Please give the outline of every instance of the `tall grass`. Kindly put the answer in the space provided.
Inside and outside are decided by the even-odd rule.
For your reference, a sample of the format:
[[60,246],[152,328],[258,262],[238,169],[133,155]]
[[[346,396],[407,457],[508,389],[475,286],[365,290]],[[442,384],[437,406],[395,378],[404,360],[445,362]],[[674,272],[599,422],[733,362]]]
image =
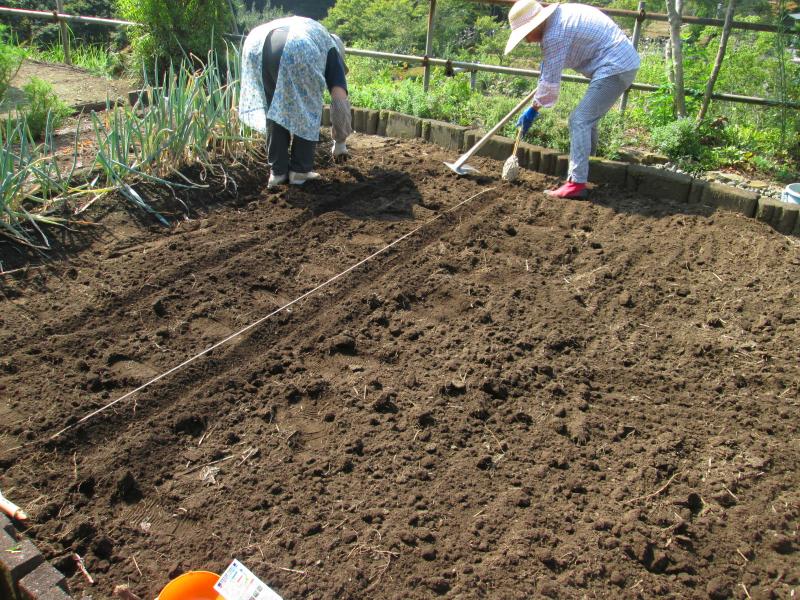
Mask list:
[[[72,64],[85,69],[93,74],[104,77],[110,77],[122,69],[122,62],[118,53],[114,52],[110,47],[102,45],[93,45],[77,44],[70,47],[70,55]],[[42,48],[32,46],[27,48],[29,58],[43,62],[64,64],[64,50],[62,44],[52,44]]]

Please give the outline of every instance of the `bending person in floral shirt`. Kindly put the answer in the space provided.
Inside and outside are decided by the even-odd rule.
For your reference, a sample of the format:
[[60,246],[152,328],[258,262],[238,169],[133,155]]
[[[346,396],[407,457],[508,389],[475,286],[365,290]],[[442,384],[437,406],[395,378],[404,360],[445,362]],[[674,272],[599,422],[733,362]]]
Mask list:
[[319,22],[301,17],[287,17],[263,24],[252,30],[245,40],[242,55],[242,84],[239,109],[240,118],[247,125],[267,136],[267,151],[271,172],[267,188],[273,188],[288,181],[292,185],[301,185],[310,180],[319,178],[319,174],[313,171],[315,150],[322,116],[324,89],[329,89],[332,98],[331,109],[333,156],[337,162],[347,157],[346,139],[352,133],[351,112],[348,97],[344,59],[344,45],[338,37],[329,33]]
[[545,192],[549,195],[562,198],[586,198],[590,154],[596,151],[598,122],[633,82],[640,65],[640,59],[634,47],[619,27],[596,7],[576,3],[552,4],[544,8],[534,0],[519,0],[510,8],[509,17],[512,32],[505,50],[506,55],[521,41],[541,44],[543,56],[541,74],[532,106],[521,116],[518,124],[526,134],[541,108],[549,108],[555,104],[559,96],[563,69],[572,69],[590,79],[587,92],[569,118],[570,138],[570,158],[567,182],[558,189]]

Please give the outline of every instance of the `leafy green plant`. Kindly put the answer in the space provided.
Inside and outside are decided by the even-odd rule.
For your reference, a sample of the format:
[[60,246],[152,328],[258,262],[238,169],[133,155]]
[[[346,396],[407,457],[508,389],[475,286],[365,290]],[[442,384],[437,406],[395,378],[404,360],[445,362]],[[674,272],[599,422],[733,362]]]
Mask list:
[[[20,117],[6,119],[0,126],[0,235],[20,244],[41,249],[49,249],[49,242],[41,226],[64,224],[64,219],[51,214],[67,199],[91,187],[87,184],[72,188],[70,182],[75,172],[76,158],[65,169],[59,164],[48,150],[53,144],[37,144],[33,139],[24,120]],[[45,136],[52,143],[52,130],[47,128]]]
[[704,148],[701,142],[701,135],[691,118],[683,118],[653,129],[651,134],[654,145],[662,152],[671,159],[688,158],[698,159],[704,154]]
[[181,173],[181,169],[194,165],[213,172],[223,160],[236,160],[253,150],[256,141],[236,117],[235,109],[238,103],[239,54],[230,46],[228,51],[222,58],[210,52],[204,68],[196,73],[183,64],[170,65],[165,76],[156,78],[160,85],[147,82],[141,100],[133,107],[116,107],[107,111],[103,117],[92,114],[97,149],[95,165],[104,176],[107,185],[116,187],[131,201],[152,214],[163,224],[167,224],[163,217],[150,208],[130,185],[144,179],[172,188],[204,187],[188,180]]
[[198,57],[206,57],[211,49],[224,53],[224,42],[223,35],[232,31],[234,18],[228,0],[116,0],[119,13],[122,18],[143,24],[142,26],[132,28],[129,34],[129,40],[136,58],[151,68],[156,64],[168,65],[172,62],[193,56]]
[[22,113],[22,117],[33,139],[42,139],[48,129],[57,129],[71,112],[70,108],[57,96],[52,85],[41,79],[34,77],[23,88],[26,103]]
[[25,56],[25,50],[8,42],[7,27],[0,23],[0,101],[3,99],[9,87],[11,81],[18,71]]

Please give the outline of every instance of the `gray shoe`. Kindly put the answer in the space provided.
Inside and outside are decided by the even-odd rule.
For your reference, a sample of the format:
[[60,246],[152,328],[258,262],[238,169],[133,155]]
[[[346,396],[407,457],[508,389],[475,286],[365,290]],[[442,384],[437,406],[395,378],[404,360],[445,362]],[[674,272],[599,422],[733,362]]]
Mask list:
[[278,175],[274,174],[271,174],[268,181],[267,185],[267,189],[272,189],[286,182],[287,180],[287,174]]
[[295,185],[299,186],[310,180],[316,180],[321,178],[320,174],[312,171],[304,173],[293,172],[291,170],[289,173],[289,181],[290,185]]

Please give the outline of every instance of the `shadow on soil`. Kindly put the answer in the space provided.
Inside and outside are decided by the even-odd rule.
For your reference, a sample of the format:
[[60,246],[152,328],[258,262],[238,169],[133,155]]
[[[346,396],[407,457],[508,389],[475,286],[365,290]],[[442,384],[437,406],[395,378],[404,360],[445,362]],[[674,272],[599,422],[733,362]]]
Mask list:
[[287,189],[283,197],[292,206],[308,210],[315,216],[334,211],[340,212],[350,218],[360,220],[399,221],[413,219],[413,205],[425,205],[422,196],[410,175],[401,171],[376,167],[365,173],[354,167],[346,165],[340,169],[341,175],[349,180],[334,179],[308,183],[301,188]]

